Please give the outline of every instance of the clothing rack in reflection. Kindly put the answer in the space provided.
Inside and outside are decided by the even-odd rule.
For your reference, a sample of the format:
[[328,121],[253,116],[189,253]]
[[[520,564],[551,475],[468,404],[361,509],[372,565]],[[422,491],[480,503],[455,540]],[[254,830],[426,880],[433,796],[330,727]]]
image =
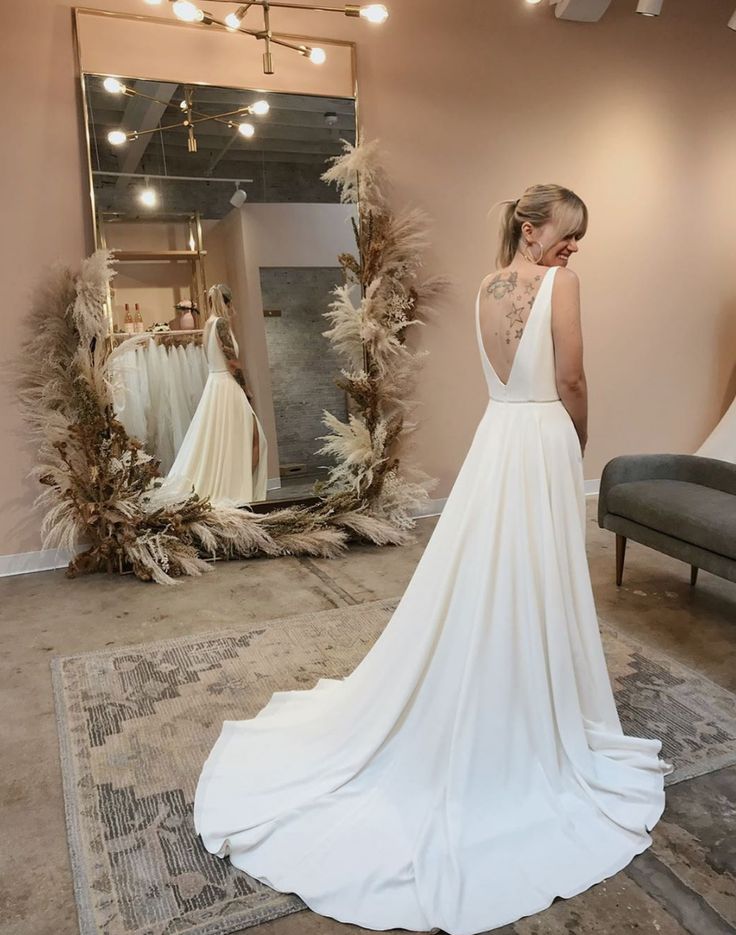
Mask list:
[[131,338],[136,338],[140,341],[145,338],[155,339],[165,346],[170,346],[185,343],[190,340],[197,345],[202,344],[203,329],[190,329],[186,330],[177,330],[150,332],[141,332],[133,334],[129,334],[126,332],[113,332],[113,338],[119,340]]
[[149,453],[159,461],[161,473],[165,475],[171,466],[198,405],[208,374],[208,366],[201,331],[191,330],[139,332],[115,342],[107,360],[114,412],[130,436],[139,439]]

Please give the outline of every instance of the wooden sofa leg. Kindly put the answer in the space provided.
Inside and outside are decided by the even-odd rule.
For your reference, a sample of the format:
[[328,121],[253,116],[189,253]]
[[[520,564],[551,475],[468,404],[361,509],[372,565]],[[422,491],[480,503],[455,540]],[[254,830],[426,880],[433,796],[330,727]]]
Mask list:
[[616,533],[616,584],[620,586],[622,582],[623,569],[626,546],[626,537]]
[[696,583],[698,572],[698,567],[691,565],[690,583],[693,587]]

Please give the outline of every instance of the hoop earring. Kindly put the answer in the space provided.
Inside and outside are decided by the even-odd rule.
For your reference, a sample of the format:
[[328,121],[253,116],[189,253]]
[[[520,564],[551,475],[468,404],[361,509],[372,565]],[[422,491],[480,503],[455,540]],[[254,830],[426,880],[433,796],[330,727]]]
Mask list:
[[528,261],[538,265],[540,262],[544,254],[544,248],[541,241],[531,241],[530,244],[538,243],[540,247],[540,255],[539,259],[535,260],[529,256],[522,250],[522,254]]

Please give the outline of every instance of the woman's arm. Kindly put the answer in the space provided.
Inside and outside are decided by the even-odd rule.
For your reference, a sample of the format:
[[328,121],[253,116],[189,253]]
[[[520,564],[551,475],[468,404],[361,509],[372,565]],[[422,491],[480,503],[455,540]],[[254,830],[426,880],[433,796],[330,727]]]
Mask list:
[[253,397],[247,387],[244,375],[239,360],[235,351],[232,334],[229,324],[225,319],[220,317],[216,321],[217,336],[224,355],[227,361],[229,370],[237,382],[244,391],[249,401],[253,402]]
[[552,330],[555,358],[555,372],[557,388],[561,399],[573,422],[583,453],[587,442],[587,418],[588,414],[587,385],[583,364],[583,341],[581,323],[579,278],[573,270],[561,267],[555,275],[552,297]]

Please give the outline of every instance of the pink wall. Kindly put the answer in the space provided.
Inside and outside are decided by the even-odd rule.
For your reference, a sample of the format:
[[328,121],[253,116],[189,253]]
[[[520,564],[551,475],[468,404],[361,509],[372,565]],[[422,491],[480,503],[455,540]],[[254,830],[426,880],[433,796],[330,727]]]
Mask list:
[[[595,479],[608,459],[624,451],[693,451],[711,430],[736,391],[736,266],[732,258],[736,209],[736,86],[732,80],[736,35],[725,27],[734,0],[669,0],[658,20],[635,16],[631,0],[615,0],[605,18],[596,25],[559,22],[545,3],[533,8],[520,0],[444,3],[439,0],[392,0],[390,21],[380,29],[334,15],[275,11],[278,30],[357,39],[360,118],[367,136],[383,141],[397,202],[420,205],[434,217],[433,244],[425,268],[455,278],[438,317],[413,337],[431,351],[417,386],[419,428],[412,438],[412,455],[441,482],[434,496],[447,495],[487,400],[472,325],[472,304],[479,281],[493,266],[496,214],[488,222],[485,210],[498,199],[518,196],[532,182],[555,181],[575,189],[589,203],[591,226],[572,265],[581,276],[586,365],[590,395],[590,430],[584,473]],[[69,2],[26,0],[4,21],[4,122],[14,130],[4,151],[11,164],[3,175],[5,326],[2,345],[11,358],[17,350],[30,291],[47,264],[57,258],[74,265],[92,248],[82,128],[74,63]],[[0,555],[37,549],[37,519],[29,510],[37,486],[25,478],[33,458],[8,395],[0,401],[0,433],[7,439],[0,477]],[[107,0],[108,9],[148,12],[141,0]]]

